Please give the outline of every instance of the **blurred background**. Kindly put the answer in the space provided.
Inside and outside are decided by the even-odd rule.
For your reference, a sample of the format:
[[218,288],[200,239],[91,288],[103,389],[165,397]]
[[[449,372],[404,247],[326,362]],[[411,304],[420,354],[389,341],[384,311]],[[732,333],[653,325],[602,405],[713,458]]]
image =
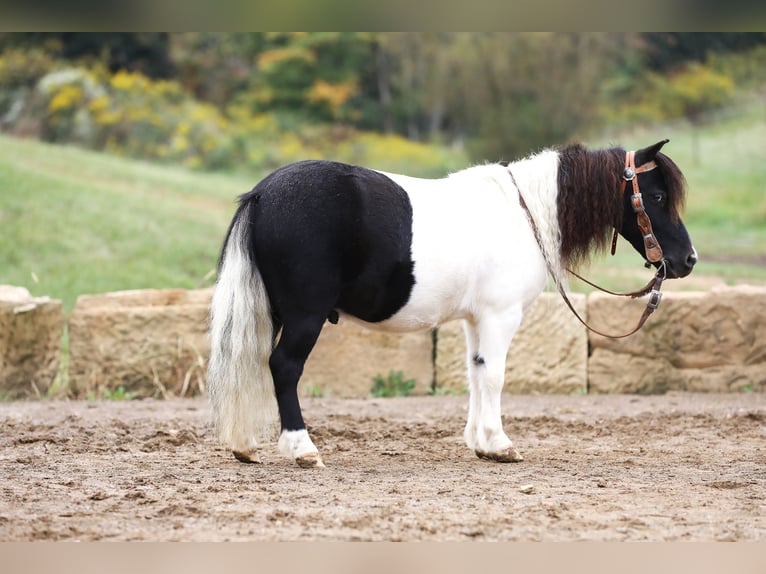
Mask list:
[[[216,258],[237,198],[273,168],[298,159],[326,158],[425,177],[439,177],[475,163],[516,159],[549,146],[581,141],[590,146],[644,147],[666,137],[672,141],[663,150],[678,163],[690,184],[685,218],[701,259],[692,276],[666,286],[679,289],[708,289],[720,284],[766,283],[766,33],[308,33],[0,33],[0,283],[25,286],[34,294],[60,298],[69,312],[79,294],[152,287],[201,287],[213,284]],[[623,242],[616,257],[595,257],[588,276],[611,287],[630,291],[649,279],[639,256]]]

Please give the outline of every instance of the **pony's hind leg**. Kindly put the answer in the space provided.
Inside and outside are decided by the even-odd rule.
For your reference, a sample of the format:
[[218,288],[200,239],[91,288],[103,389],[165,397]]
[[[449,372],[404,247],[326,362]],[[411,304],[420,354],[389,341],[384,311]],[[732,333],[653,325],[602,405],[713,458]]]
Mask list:
[[520,324],[522,312],[510,311],[506,313],[485,317],[475,324],[467,321],[465,325],[470,396],[469,414],[464,436],[467,444],[479,457],[504,462],[517,462],[523,460],[502,428],[501,409],[501,397],[504,381],[506,355],[512,339]]
[[278,444],[280,452],[294,459],[300,467],[325,467],[316,447],[309,436],[302,415],[297,392],[298,383],[307,359],[316,342],[327,314],[324,315],[285,320],[279,341],[270,358],[269,362],[274,382],[276,396],[281,422],[281,432]]

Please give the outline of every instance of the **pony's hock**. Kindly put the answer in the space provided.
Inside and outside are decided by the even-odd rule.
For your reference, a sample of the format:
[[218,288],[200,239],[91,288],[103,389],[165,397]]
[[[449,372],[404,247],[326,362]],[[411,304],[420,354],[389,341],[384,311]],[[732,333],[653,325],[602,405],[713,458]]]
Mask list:
[[[464,321],[470,409],[464,435],[468,447],[484,458],[515,460],[513,444],[502,428],[500,405],[507,351],[527,309],[542,291],[549,274],[564,294],[567,270],[587,260],[592,249],[605,248],[614,228],[667,277],[681,277],[691,272],[696,254],[679,214],[684,198],[684,179],[676,165],[660,151],[667,140],[629,154],[620,148],[590,151],[579,145],[544,151],[514,163],[477,166],[437,180],[427,180],[328,161],[305,161],[279,168],[242,197],[223,246],[211,311],[211,352],[207,382],[219,437],[239,454],[257,448],[258,439],[277,416],[281,426],[280,451],[297,460],[318,452],[306,430],[296,390],[305,364],[326,321],[341,315],[374,329],[402,332],[424,330],[455,319]],[[651,236],[662,249],[661,261],[647,250],[645,219],[651,222]],[[625,189],[625,166],[634,169],[633,190]],[[643,211],[637,218],[632,197],[641,189]]]

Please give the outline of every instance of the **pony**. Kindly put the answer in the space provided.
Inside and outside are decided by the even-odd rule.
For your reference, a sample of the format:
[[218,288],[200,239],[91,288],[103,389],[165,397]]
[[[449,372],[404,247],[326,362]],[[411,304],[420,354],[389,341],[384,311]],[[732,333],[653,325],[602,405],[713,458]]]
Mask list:
[[[323,467],[323,461],[307,430],[296,390],[306,361],[326,322],[337,323],[340,315],[372,329],[399,332],[428,329],[453,320],[463,321],[466,342],[469,409],[463,436],[467,447],[479,457],[501,462],[516,462],[523,459],[503,430],[500,407],[507,351],[527,309],[544,289],[549,275],[564,294],[568,270],[581,266],[593,252],[605,250],[612,231],[618,232],[650,263],[672,279],[690,274],[698,258],[680,214],[685,198],[685,179],[676,164],[660,151],[668,139],[634,152],[617,147],[592,151],[580,144],[547,149],[515,162],[473,166],[441,179],[423,179],[325,160],[302,161],[278,168],[240,198],[221,250],[210,315],[211,352],[206,383],[218,437],[241,462],[259,462],[258,447],[280,425],[278,450],[302,467]],[[636,204],[650,220],[648,236]]]

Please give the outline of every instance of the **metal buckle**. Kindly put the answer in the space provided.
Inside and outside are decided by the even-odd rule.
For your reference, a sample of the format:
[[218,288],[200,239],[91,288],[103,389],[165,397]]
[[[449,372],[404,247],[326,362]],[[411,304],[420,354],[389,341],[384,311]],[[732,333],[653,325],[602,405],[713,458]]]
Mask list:
[[636,174],[635,170],[631,167],[626,167],[624,170],[623,175],[623,179],[627,181],[631,181],[635,178]]
[[633,209],[635,213],[639,213],[646,210],[643,201],[643,197],[640,192],[639,194],[631,194],[631,204]]
[[658,308],[660,304],[662,298],[662,294],[659,290],[653,289],[652,290],[649,295],[649,300],[647,304],[647,308],[654,310]]

